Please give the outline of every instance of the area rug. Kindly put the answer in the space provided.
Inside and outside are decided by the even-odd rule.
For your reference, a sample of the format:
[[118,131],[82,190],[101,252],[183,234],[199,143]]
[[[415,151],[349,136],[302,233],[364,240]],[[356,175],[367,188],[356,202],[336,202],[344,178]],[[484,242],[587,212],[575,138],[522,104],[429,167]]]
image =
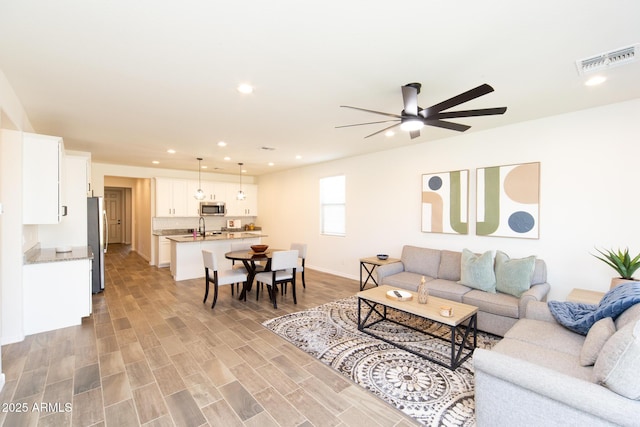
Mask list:
[[[475,426],[474,378],[471,357],[454,371],[375,338],[357,330],[358,299],[354,296],[266,321],[263,325],[304,351],[310,354],[359,385],[424,425],[431,426]],[[374,325],[375,333],[410,348],[428,352],[433,357],[447,360],[451,351],[447,342],[415,331],[388,321],[384,321]],[[388,317],[396,316],[398,320],[439,336],[449,336],[448,328],[424,319],[391,310]],[[490,349],[500,338],[478,331],[477,347]]]

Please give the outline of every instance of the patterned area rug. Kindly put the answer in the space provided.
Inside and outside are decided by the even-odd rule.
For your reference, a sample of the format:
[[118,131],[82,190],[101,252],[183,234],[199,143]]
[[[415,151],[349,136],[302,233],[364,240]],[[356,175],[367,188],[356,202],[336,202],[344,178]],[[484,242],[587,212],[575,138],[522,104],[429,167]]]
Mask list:
[[[424,425],[433,426],[475,426],[474,378],[471,358],[453,371],[361,332],[357,328],[357,298],[353,296],[311,309],[268,320],[263,325],[295,345]],[[450,350],[447,342],[412,330],[384,320],[373,327],[378,335],[394,340],[408,347],[428,351],[430,355],[447,360]],[[440,336],[449,336],[449,329],[433,322],[391,310],[387,317],[395,316],[403,322]],[[491,348],[500,338],[478,331],[478,348]]]

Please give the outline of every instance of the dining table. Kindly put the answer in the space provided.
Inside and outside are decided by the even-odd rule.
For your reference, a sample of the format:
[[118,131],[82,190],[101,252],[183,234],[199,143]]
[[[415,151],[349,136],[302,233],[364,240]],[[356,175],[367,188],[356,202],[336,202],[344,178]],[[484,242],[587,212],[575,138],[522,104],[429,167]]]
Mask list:
[[[233,251],[225,253],[225,258],[234,261],[241,261],[247,271],[247,281],[243,283],[243,288],[239,296],[239,300],[245,300],[247,292],[251,291],[254,279],[257,272],[267,271],[271,271],[271,259],[274,252],[280,251],[283,249],[270,249],[270,248],[263,252],[256,252],[250,249],[246,250]],[[266,261],[263,269],[258,270],[261,265],[256,263]]]

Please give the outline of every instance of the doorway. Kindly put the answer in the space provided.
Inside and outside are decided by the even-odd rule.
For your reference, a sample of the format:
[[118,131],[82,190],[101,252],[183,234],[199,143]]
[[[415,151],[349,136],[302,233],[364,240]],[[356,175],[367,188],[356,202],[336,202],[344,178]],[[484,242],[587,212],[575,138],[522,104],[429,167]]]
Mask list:
[[117,244],[121,243],[126,244],[131,244],[131,198],[130,189],[114,187],[105,187],[104,194],[104,204],[107,215],[108,244]]

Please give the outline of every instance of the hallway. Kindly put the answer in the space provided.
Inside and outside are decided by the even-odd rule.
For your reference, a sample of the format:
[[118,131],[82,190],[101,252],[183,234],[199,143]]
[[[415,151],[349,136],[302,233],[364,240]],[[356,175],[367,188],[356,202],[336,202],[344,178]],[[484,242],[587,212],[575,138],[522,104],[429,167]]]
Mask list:
[[7,379],[0,398],[3,405],[0,420],[4,426],[223,426],[375,426],[414,425],[413,421],[266,329],[260,324],[265,320],[355,294],[360,285],[355,281],[306,269],[307,288],[303,289],[298,279],[298,304],[294,306],[290,294],[278,299],[277,311],[261,293],[260,301],[255,301],[255,291],[249,294],[246,303],[231,297],[229,286],[222,287],[215,309],[210,310],[211,294],[207,304],[202,303],[204,289],[203,278],[174,283],[168,270],[152,267],[126,245],[110,245],[106,257],[105,292],[93,296],[93,314],[83,320],[82,325],[29,336],[23,342],[2,346],[2,366]]

